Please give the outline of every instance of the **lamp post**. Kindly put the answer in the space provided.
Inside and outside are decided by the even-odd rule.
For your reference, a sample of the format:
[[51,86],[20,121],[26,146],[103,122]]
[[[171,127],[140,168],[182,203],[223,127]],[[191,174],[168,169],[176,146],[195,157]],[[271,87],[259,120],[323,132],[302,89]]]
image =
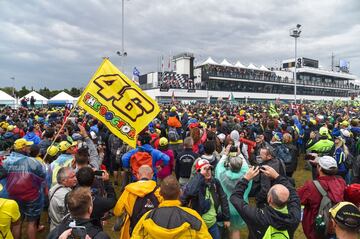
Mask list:
[[290,36],[295,38],[295,58],[294,75],[294,96],[295,106],[297,102],[297,74],[296,76],[297,68],[297,38],[299,38],[300,37],[301,29],[300,30],[301,26],[300,24],[297,24],[295,28],[290,29]]
[[125,52],[124,47],[124,1],[126,0],[122,0],[122,42],[121,51],[117,51],[116,53],[121,57],[121,69],[124,73],[123,64],[123,57],[126,57],[127,56],[127,52]]

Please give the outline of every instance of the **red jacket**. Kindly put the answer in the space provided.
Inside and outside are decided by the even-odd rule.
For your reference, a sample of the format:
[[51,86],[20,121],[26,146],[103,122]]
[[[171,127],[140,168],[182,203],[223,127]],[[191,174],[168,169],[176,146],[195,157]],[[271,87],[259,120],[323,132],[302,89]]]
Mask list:
[[[304,233],[308,239],[316,239],[317,237],[315,231],[315,218],[318,212],[320,205],[322,197],[315,186],[312,180],[308,180],[310,181],[305,182],[304,186],[298,189],[297,191],[301,201],[301,204],[305,206],[303,214],[303,218],[302,223]],[[317,179],[321,185],[328,194],[333,203],[337,203],[343,201],[345,186],[346,188],[346,184],[343,178],[336,176],[322,176]]]

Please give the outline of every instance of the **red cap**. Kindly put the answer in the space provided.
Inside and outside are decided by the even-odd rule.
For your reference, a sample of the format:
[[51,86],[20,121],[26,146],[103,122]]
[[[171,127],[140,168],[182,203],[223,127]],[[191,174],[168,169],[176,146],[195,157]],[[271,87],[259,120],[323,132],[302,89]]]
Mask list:
[[196,164],[196,170],[199,170],[203,167],[208,165],[211,166],[208,160],[204,159],[199,159]]

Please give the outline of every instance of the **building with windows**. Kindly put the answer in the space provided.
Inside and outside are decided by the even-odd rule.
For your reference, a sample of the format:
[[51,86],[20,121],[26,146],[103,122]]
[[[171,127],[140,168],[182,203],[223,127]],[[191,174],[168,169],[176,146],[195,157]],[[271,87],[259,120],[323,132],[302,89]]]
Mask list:
[[[282,62],[281,67],[277,68],[268,68],[264,66],[256,66],[252,63],[246,66],[239,62],[232,64],[225,59],[220,63],[215,62],[211,57],[199,65],[194,66],[194,56],[190,53],[183,53],[173,57],[173,61],[175,66],[176,71],[153,72],[139,77],[140,86],[151,96],[161,102],[170,102],[173,96],[178,100],[187,101],[214,102],[227,98],[232,94],[237,101],[245,102],[269,101],[273,100],[294,101],[294,73],[295,59],[286,60]],[[346,100],[359,95],[360,87],[356,82],[356,76],[346,72],[325,70],[320,68],[317,60],[302,57],[297,59],[297,78],[297,98],[301,101],[312,101],[321,100],[330,101],[338,99]]]

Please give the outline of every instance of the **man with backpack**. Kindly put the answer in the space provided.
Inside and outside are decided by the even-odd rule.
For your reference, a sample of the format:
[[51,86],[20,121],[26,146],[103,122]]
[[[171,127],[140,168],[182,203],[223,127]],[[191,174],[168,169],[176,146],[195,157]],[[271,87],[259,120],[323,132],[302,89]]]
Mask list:
[[150,210],[157,208],[162,199],[159,193],[160,189],[156,186],[156,182],[152,180],[153,174],[152,168],[147,165],[142,165],[139,169],[137,177],[138,181],[127,185],[124,191],[118,201],[114,209],[115,216],[120,216],[124,217],[124,221],[120,233],[120,239],[129,239],[136,224],[145,213]]
[[324,156],[316,159],[317,165],[317,170],[319,177],[314,181],[311,180],[306,182],[302,187],[298,189],[298,194],[304,208],[302,224],[304,233],[308,239],[313,239],[327,237],[329,233],[328,229],[329,223],[329,209],[335,204],[344,200],[344,193],[346,185],[344,179],[336,175],[337,173],[337,164],[335,159],[330,156]]
[[[158,161],[162,161],[164,165],[168,165],[170,160],[169,156],[155,149],[150,145],[151,137],[149,133],[146,132],[139,135],[139,140],[141,145],[134,149],[124,154],[122,158],[123,168],[129,170],[132,176],[132,181],[136,181],[136,176],[138,173],[139,168],[143,165],[147,165],[151,167],[154,172],[153,179],[156,180],[156,172],[157,174],[156,164]],[[127,180],[125,177],[123,180]]]

